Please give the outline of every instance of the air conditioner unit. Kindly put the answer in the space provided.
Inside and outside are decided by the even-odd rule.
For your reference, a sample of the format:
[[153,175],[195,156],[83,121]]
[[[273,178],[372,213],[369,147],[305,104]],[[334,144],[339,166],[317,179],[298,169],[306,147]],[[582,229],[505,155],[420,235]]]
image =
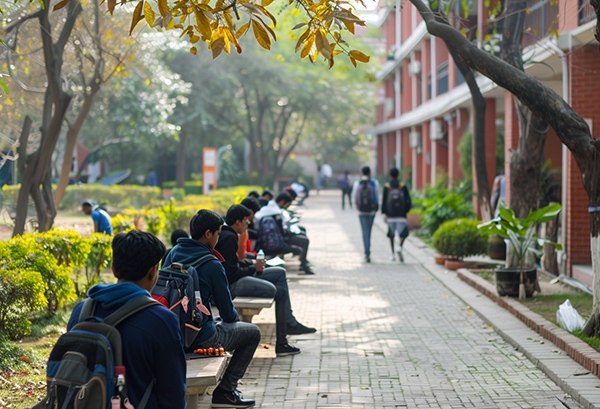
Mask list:
[[421,147],[422,141],[421,133],[414,131],[409,133],[409,147],[415,149],[417,149]]
[[442,122],[439,120],[435,120],[435,119],[430,122],[430,139],[433,141],[443,139],[443,137]]
[[384,103],[384,115],[387,116],[392,113],[393,113],[394,109],[394,102],[393,98],[385,98]]
[[418,61],[414,61],[410,63],[408,67],[408,71],[410,76],[415,76],[420,74],[421,72],[421,63]]

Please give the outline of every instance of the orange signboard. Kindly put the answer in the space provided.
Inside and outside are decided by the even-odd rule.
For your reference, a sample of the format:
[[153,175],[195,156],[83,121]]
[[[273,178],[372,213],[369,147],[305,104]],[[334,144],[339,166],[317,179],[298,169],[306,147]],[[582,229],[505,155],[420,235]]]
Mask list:
[[216,148],[203,148],[203,194],[208,195],[217,188],[216,183]]

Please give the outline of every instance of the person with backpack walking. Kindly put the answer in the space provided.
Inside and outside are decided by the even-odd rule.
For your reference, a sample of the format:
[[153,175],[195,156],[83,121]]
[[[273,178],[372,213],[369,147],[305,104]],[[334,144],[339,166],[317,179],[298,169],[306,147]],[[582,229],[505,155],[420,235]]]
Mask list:
[[359,216],[363,239],[365,259],[367,263],[371,262],[370,253],[370,249],[371,233],[372,227],[376,213],[379,207],[379,185],[376,179],[371,177],[371,171],[369,166],[365,166],[361,170],[362,175],[360,180],[355,182],[352,193]]
[[[88,291],[89,299],[78,304],[74,309],[68,322],[66,335],[73,336],[79,333],[88,338],[98,320],[82,320],[88,313],[83,308],[88,302],[91,307],[88,312],[99,319],[105,319],[113,313],[132,304],[146,301],[145,308],[129,316],[115,326],[120,334],[121,345],[111,345],[112,349],[121,348],[124,377],[129,403],[137,409],[180,409],[185,407],[186,377],[186,364],[177,317],[168,309],[150,298],[150,293],[158,278],[159,263],[166,249],[163,243],[151,233],[134,230],[127,233],[119,233],[113,238],[112,245],[113,256],[112,271],[117,280],[117,284],[100,284],[93,287]],[[87,407],[84,399],[92,399],[92,395],[103,389],[111,400],[115,387],[112,383],[113,379],[108,378],[104,388],[88,388],[88,392],[77,397],[80,406]],[[99,367],[96,349],[92,355],[87,357],[87,362]],[[82,338],[79,349],[74,352],[84,355],[91,350],[84,348],[86,338]],[[48,372],[55,366],[53,349],[48,366]],[[54,407],[74,407],[59,402]],[[57,375],[49,374],[49,379],[61,374],[60,368]],[[81,374],[85,372],[81,370],[71,372]],[[114,380],[118,387],[120,377]],[[88,326],[77,331],[82,324]],[[65,354],[63,361],[69,356]],[[147,403],[141,404],[145,398]]]
[[384,216],[384,220],[388,225],[388,236],[390,240],[392,255],[390,260],[395,261],[394,241],[397,232],[399,239],[398,257],[400,261],[404,261],[402,247],[405,239],[408,235],[406,215],[411,207],[411,200],[409,192],[405,184],[398,181],[399,171],[397,168],[392,168],[389,172],[389,182],[385,184],[383,191],[382,206],[382,212]]
[[[211,313],[208,320],[202,326],[196,338],[188,350],[203,349],[220,346],[227,351],[233,351],[233,355],[221,381],[213,393],[212,407],[231,408],[246,408],[255,405],[255,400],[243,399],[237,387],[239,380],[243,377],[261,338],[261,332],[255,324],[241,322],[233,304],[226,274],[222,263],[225,259],[215,249],[224,221],[219,215],[209,210],[202,209],[193,216],[190,222],[190,238],[180,238],[165,260],[165,265],[180,263],[186,268],[193,265],[198,275],[201,298]],[[222,320],[215,324],[212,314],[211,304],[216,304]]]
[[349,207],[352,208],[352,198],[351,200],[352,185],[350,175],[348,171],[345,171],[344,175],[339,176],[337,180],[338,189],[339,187],[342,192],[342,210],[346,209],[345,208],[345,197],[348,196]]

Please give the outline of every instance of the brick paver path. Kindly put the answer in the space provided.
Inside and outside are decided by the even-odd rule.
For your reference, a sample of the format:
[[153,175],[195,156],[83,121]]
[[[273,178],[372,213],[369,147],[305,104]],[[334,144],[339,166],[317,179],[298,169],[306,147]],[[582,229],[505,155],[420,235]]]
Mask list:
[[[390,251],[387,239],[381,229],[374,226],[372,241],[372,264],[363,263],[361,234],[356,211],[347,209],[342,212],[337,192],[322,192],[320,196],[308,198],[302,212],[302,223],[307,229],[311,242],[309,258],[314,264],[315,276],[302,276],[290,282],[293,310],[300,322],[320,328],[316,334],[291,337],[292,342],[302,349],[302,353],[293,357],[254,360],[240,386],[245,396],[255,398],[258,407],[293,408],[550,408],[579,407],[572,399],[566,400],[563,392],[526,358],[505,342],[474,313],[427,272],[408,253],[404,264],[389,261]],[[210,396],[205,396],[203,406],[210,401]]]

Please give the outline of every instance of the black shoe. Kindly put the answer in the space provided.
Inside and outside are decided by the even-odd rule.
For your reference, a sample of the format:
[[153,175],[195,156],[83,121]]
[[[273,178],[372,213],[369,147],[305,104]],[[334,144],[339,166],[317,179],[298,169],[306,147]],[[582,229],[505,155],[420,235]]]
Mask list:
[[287,343],[285,344],[280,344],[276,345],[276,351],[277,357],[280,357],[294,355],[301,353],[300,349],[293,346]]
[[286,331],[287,335],[295,335],[308,334],[317,332],[317,328],[307,327],[300,323],[295,324],[297,325],[292,326],[288,325],[286,328]]
[[365,262],[367,263],[371,263],[371,261],[370,256],[365,256]]
[[213,392],[212,403],[211,407],[216,408],[247,408],[251,407],[255,405],[255,400],[247,399],[242,399],[240,391],[236,389],[232,392],[226,391],[218,386]]
[[307,275],[313,275],[315,274],[312,270],[308,265],[301,265],[300,270],[304,272]]

